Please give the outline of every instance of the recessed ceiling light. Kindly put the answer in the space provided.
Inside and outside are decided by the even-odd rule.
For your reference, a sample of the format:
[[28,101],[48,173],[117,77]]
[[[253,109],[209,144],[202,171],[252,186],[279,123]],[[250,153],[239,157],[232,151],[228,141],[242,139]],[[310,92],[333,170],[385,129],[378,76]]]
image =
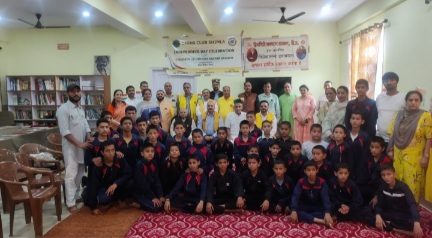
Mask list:
[[225,14],[228,15],[233,13],[233,9],[230,7],[228,7],[224,9]]
[[87,11],[85,11],[81,14],[85,17],[91,16],[89,15],[91,14]]
[[322,7],[321,11],[324,13],[326,13],[330,12],[331,8],[328,4],[327,6]]
[[156,17],[162,17],[163,16],[163,12],[161,11],[156,11],[155,14]]

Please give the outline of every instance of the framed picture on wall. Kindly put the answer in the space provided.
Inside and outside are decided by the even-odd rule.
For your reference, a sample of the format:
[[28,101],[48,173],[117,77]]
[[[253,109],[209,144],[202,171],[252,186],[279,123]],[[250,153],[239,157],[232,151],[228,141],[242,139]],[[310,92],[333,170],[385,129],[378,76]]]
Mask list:
[[110,70],[111,66],[110,61],[110,56],[103,55],[101,56],[94,56],[94,75],[110,75]]
[[264,83],[269,82],[270,82],[272,88],[271,92],[279,96],[283,94],[284,92],[283,87],[284,89],[284,84],[287,82],[291,83],[292,78],[290,77],[248,77],[244,80],[252,84],[252,91],[258,94],[259,94],[263,93],[263,89]]

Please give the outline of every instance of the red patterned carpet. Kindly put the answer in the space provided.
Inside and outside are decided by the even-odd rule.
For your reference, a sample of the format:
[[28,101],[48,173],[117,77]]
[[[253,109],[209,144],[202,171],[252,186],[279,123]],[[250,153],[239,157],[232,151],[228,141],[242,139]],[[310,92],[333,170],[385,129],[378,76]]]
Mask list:
[[[328,229],[323,226],[315,224],[310,225],[305,223],[292,224],[287,216],[278,215],[264,214],[257,212],[244,211],[243,213],[230,213],[216,216],[196,215],[188,215],[177,211],[170,213],[162,213],[158,214],[144,213],[134,224],[126,235],[127,238],[150,237],[189,237],[193,238],[212,237],[226,237],[228,238],[239,237],[330,237],[334,238],[341,237],[363,237],[367,238],[394,237],[406,237],[393,232],[392,233],[382,232],[358,223],[348,223],[342,222],[336,223],[334,229]],[[425,235],[424,237],[432,237],[432,213],[422,208],[421,213],[421,225]]]

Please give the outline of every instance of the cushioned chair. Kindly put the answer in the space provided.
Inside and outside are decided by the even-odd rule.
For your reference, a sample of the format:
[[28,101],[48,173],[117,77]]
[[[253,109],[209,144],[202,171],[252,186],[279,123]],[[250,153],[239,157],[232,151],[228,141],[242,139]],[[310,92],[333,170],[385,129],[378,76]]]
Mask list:
[[[32,216],[34,225],[35,237],[42,237],[43,233],[42,218],[42,211],[43,203],[54,197],[55,199],[56,213],[58,221],[61,221],[61,213],[62,209],[61,204],[61,198],[57,193],[58,188],[55,183],[53,172],[45,169],[37,169],[24,166],[15,162],[5,161],[0,163],[0,182],[4,183],[7,190],[10,196],[11,200],[9,205],[10,209],[10,236],[13,236],[13,229],[15,206],[18,203],[24,203],[25,217],[26,223],[30,223]],[[44,176],[49,176],[49,185],[42,188],[40,186],[37,182],[37,174],[40,174]],[[25,182],[19,182],[17,177],[19,170],[25,173],[28,180]],[[23,190],[25,186],[27,189]]]
[[8,111],[0,111],[0,126],[14,126],[15,124],[14,114],[12,112]]
[[62,151],[62,137],[60,133],[52,133],[47,136],[47,138],[48,142],[54,146],[55,150],[60,151]]

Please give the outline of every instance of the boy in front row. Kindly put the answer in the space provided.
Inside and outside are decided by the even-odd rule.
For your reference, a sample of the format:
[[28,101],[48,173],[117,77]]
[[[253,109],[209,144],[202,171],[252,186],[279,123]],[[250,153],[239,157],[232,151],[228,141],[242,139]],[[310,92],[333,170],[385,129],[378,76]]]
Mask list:
[[[199,174],[198,172],[199,168],[200,160],[196,155],[189,155],[188,158],[188,163],[189,173],[183,173],[173,189],[167,196],[164,206],[165,209],[168,213],[172,207],[178,208],[187,213],[199,213],[203,212],[204,204],[206,196],[207,184],[207,176],[205,173]],[[179,197],[179,193],[184,191],[184,195]]]
[[94,166],[89,175],[89,183],[86,189],[86,204],[94,215],[100,215],[103,213],[99,210],[98,205],[106,205],[118,199],[119,199],[119,207],[125,207],[124,201],[131,189],[132,183],[130,182],[131,174],[131,170],[126,160],[116,158],[114,142],[109,140],[101,142],[100,149],[102,155],[101,164],[100,166]]
[[134,176],[134,181],[137,188],[136,189],[134,195],[135,202],[138,204],[141,209],[150,212],[158,212],[162,211],[163,207],[164,198],[161,184],[159,177],[157,165],[153,161],[155,150],[152,144],[147,142],[142,145],[141,149],[141,154],[142,158],[138,161],[135,167]]
[[306,222],[310,224],[313,223],[323,224],[331,228],[333,227],[333,221],[330,214],[331,210],[331,205],[329,197],[329,190],[325,180],[317,176],[318,167],[314,161],[307,161],[304,165],[304,172],[306,176],[300,179],[295,186],[291,204],[291,220],[294,222],[298,222],[298,220]]
[[293,192],[294,186],[293,180],[286,173],[287,169],[285,163],[281,160],[275,160],[273,167],[274,174],[269,178],[267,182],[267,186],[271,189],[269,211],[271,213],[280,213],[289,214],[290,211],[289,206],[291,201],[291,197]]
[[254,210],[267,211],[269,207],[269,203],[271,195],[270,187],[267,186],[267,175],[259,168],[261,164],[261,160],[258,154],[250,154],[247,159],[248,168],[241,176],[243,186],[245,195],[245,200],[246,209],[250,210]]
[[229,160],[227,154],[218,154],[216,157],[216,165],[217,167],[214,172],[209,178],[209,182],[207,188],[207,195],[206,212],[209,214],[220,214],[224,213],[225,209],[233,209],[237,208],[242,209],[244,206],[244,192],[241,180],[237,174],[233,171],[228,168]]
[[375,207],[375,216],[372,216],[369,222],[370,226],[376,226],[379,230],[392,231],[415,237],[423,237],[423,232],[420,223],[420,217],[414,197],[411,191],[406,184],[396,179],[396,174],[393,165],[389,164],[384,164],[381,169],[381,176],[385,183],[380,186],[377,193],[377,204]]

